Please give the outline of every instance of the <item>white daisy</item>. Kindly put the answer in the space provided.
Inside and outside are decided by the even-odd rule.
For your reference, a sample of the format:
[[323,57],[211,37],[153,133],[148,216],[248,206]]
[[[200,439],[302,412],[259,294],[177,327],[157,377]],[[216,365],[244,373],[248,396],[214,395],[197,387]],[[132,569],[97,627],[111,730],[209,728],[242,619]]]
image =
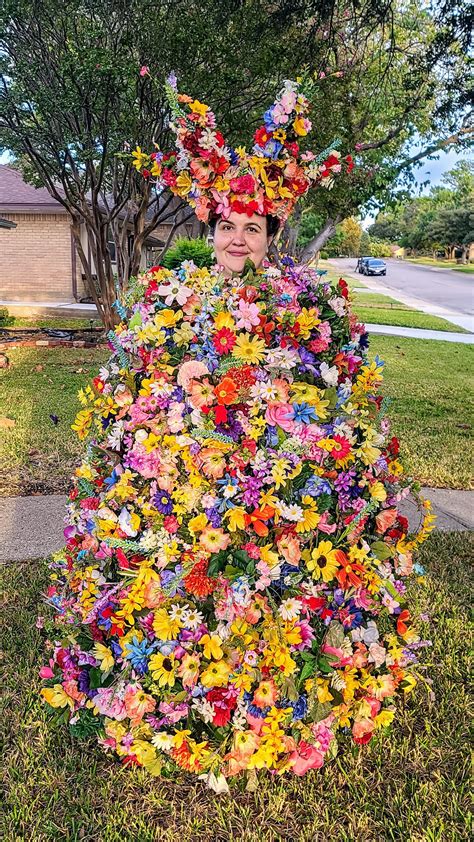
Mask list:
[[278,612],[283,620],[292,620],[299,616],[300,612],[301,612],[302,604],[300,600],[293,598],[289,598],[284,600],[279,607]]

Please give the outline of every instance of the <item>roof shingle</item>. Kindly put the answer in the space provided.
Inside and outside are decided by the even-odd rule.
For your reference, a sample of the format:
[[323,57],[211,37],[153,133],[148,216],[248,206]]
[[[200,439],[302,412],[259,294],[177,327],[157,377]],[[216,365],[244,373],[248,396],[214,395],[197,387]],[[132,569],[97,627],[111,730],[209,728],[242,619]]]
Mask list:
[[35,188],[24,181],[20,172],[8,165],[0,165],[0,211],[20,212],[35,209],[43,213],[52,212],[58,213],[65,212],[63,206],[52,197],[46,188]]

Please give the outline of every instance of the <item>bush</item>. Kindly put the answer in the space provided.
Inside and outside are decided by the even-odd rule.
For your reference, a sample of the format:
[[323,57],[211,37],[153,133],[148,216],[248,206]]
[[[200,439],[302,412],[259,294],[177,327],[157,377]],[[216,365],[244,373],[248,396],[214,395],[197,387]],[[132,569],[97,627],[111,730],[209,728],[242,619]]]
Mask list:
[[191,260],[199,267],[207,267],[212,265],[214,261],[213,250],[204,238],[189,239],[184,237],[179,237],[167,252],[162,260],[162,265],[169,269],[176,269],[184,260]]
[[320,259],[327,260],[328,258],[328,252],[324,250],[321,250],[320,253]]
[[14,317],[10,315],[8,309],[5,307],[0,307],[0,327],[6,327],[10,326],[14,324]]
[[383,258],[391,256],[391,249],[390,244],[372,239],[369,245],[369,253],[371,257],[378,258]]

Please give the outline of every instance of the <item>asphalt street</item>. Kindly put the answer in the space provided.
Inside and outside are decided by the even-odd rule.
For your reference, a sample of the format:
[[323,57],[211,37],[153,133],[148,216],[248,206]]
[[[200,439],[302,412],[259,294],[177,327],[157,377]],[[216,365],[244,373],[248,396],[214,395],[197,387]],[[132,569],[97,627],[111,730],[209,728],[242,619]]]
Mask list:
[[[393,292],[399,292],[463,315],[474,315],[474,277],[453,270],[424,266],[395,259],[386,259],[387,267],[387,276],[374,276],[370,279],[376,281],[377,285]],[[365,283],[365,276],[356,274],[355,269],[357,260],[353,258],[337,258],[330,261],[342,272],[349,272],[356,277],[360,277],[361,283]]]

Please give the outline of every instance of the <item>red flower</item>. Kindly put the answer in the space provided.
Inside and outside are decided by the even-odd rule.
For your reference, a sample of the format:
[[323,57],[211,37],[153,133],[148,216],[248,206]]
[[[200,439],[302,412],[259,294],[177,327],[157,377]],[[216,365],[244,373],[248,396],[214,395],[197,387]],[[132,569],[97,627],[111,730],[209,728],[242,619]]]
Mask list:
[[344,160],[346,161],[347,165],[347,172],[349,173],[353,170],[354,166],[354,162],[352,157],[351,155],[347,155]]
[[348,299],[349,295],[349,289],[347,284],[345,280],[341,277],[338,282],[338,286],[342,296],[346,299]]
[[223,327],[213,336],[212,340],[215,350],[221,355],[230,353],[232,350],[236,342],[236,338],[233,332],[228,327]]
[[190,572],[183,579],[183,583],[187,592],[200,598],[205,598],[213,592],[218,581],[207,576],[208,563],[207,560],[201,560],[196,563]]
[[340,435],[332,435],[332,439],[336,442],[336,446],[331,449],[330,454],[334,460],[343,459],[350,453],[351,447],[351,442],[346,438]]
[[272,333],[275,327],[275,322],[271,321],[268,321],[267,316],[263,315],[259,315],[259,324],[255,328],[255,333],[266,342],[267,345],[271,343]]
[[292,156],[296,158],[298,156],[299,152],[299,146],[297,142],[286,142],[284,145],[287,150],[289,151]]
[[179,523],[175,515],[169,515],[164,518],[163,525],[166,530],[171,534],[176,533],[179,527]]
[[244,194],[249,195],[253,193],[255,189],[256,184],[255,180],[253,176],[249,174],[237,177],[230,180],[230,187],[233,192],[239,194]]
[[273,132],[267,130],[264,126],[260,126],[256,131],[254,135],[254,139],[256,144],[263,147],[273,136]]
[[238,213],[245,214],[250,217],[259,210],[259,203],[255,200],[245,203],[239,200],[231,200],[231,209]]
[[240,388],[246,389],[255,384],[256,380],[256,376],[255,371],[252,367],[247,365],[239,369],[237,368],[228,369],[227,376],[232,378],[235,384]]
[[206,696],[206,700],[212,704],[214,709],[214,716],[211,724],[218,726],[224,726],[230,721],[231,715],[237,704],[236,693],[229,688],[219,687],[210,690]]
[[397,617],[397,633],[400,635],[404,635],[408,630],[407,622],[408,622],[410,618],[410,614],[408,610],[404,609]]
[[228,418],[228,413],[224,405],[218,405],[214,411],[215,422],[218,424],[226,423]]

